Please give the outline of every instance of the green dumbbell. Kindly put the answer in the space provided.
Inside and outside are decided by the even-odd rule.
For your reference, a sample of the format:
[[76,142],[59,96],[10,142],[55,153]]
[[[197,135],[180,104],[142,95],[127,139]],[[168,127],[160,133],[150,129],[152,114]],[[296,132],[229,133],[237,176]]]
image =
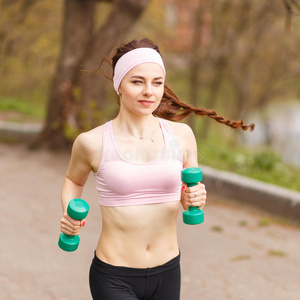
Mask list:
[[[69,202],[67,210],[67,214],[72,218],[76,220],[80,220],[84,219],[87,215],[89,210],[89,206],[87,202],[81,199],[74,199]],[[71,252],[76,250],[78,247],[80,240],[79,236],[77,235],[68,235],[64,233],[61,233],[59,239],[58,244],[61,249],[65,251]]]
[[[202,174],[202,170],[199,168],[193,167],[191,168],[187,168],[183,170],[182,169],[181,176],[182,182],[186,183],[188,187],[196,186],[198,182],[202,181],[203,177]],[[183,214],[183,221],[185,224],[194,225],[202,223],[204,220],[204,212],[196,206],[189,206],[188,210],[184,211]]]

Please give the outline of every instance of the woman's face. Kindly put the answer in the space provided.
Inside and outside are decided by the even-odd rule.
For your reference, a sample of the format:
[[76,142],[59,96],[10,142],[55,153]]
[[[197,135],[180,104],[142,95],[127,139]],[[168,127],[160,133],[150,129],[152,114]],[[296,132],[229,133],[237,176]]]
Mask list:
[[163,95],[164,91],[164,85],[165,77],[164,72],[161,66],[155,63],[145,63],[138,65],[129,71],[124,77],[119,88],[120,99],[121,109],[130,111],[140,115],[147,115],[151,113],[156,110],[159,105]]

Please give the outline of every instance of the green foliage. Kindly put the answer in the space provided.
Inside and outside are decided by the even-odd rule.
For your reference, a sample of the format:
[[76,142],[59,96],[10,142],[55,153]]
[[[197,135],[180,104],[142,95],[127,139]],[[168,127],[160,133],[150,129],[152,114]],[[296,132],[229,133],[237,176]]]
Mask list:
[[71,142],[75,140],[75,138],[79,135],[80,131],[78,129],[74,128],[69,124],[65,124],[64,129],[64,134],[67,139],[67,140],[71,141]]
[[272,171],[276,170],[277,167],[280,167],[280,159],[273,151],[268,149],[268,150],[262,152],[254,153],[254,154],[252,158],[251,165],[253,169],[261,170],[266,171]]
[[269,149],[256,149],[255,151],[238,146],[232,147],[229,142],[220,136],[215,141],[213,138],[198,145],[198,159],[199,163],[213,167],[217,169],[233,172],[249,177],[295,190],[300,191],[300,172],[291,168],[283,163],[278,155],[273,151]]
[[26,121],[38,121],[43,119],[44,117],[45,111],[43,106],[38,104],[35,104],[31,102],[19,99],[20,98],[5,97],[1,97],[0,95],[0,112],[5,113],[10,113],[11,115],[9,121],[19,121],[17,122]]
[[24,101],[30,98],[30,102],[44,104],[52,75],[55,69],[57,59],[60,47],[60,34],[62,1],[24,1],[0,1],[1,18],[0,19],[0,34],[1,38],[0,49],[0,95],[20,99]]

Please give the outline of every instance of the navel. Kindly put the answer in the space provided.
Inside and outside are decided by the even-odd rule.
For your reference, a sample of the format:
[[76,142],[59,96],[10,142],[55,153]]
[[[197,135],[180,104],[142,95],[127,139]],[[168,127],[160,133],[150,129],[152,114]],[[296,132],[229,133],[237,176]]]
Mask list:
[[146,245],[146,251],[149,251],[150,249],[150,245]]

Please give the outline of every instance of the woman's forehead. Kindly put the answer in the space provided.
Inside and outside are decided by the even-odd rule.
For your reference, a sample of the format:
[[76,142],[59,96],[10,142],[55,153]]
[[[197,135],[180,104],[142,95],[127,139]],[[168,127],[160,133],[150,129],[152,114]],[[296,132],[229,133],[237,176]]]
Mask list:
[[163,68],[158,64],[154,63],[143,63],[141,64],[140,64],[131,69],[125,76],[128,77],[136,76],[156,78],[161,77],[163,80],[165,76]]

